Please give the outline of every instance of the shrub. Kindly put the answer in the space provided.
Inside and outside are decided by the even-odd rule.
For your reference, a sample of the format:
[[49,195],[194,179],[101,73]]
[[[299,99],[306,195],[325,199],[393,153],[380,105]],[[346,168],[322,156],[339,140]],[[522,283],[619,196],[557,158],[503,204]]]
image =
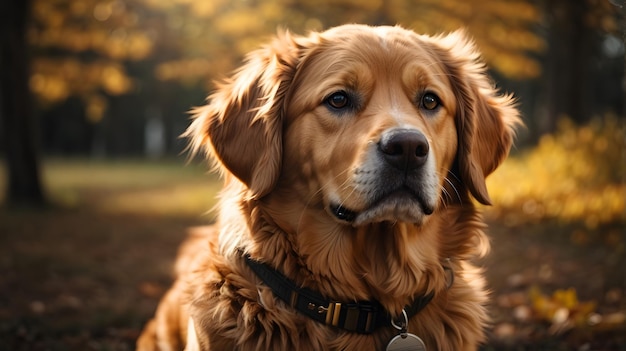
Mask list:
[[626,129],[622,120],[610,115],[594,120],[586,126],[577,126],[569,120],[560,120],[556,133],[543,136],[536,147],[517,156],[510,157],[488,180],[488,186],[495,206],[487,211],[488,215],[505,220],[509,224],[546,219],[556,219],[564,221],[582,221],[590,228],[594,228],[601,224],[626,220],[626,187],[624,183],[626,172]]

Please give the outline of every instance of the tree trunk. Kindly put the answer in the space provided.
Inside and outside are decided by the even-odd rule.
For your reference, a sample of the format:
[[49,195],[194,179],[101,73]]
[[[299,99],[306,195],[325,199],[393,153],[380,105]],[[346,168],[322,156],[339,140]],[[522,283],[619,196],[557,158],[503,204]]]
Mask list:
[[29,89],[29,70],[28,49],[26,33],[30,12],[31,0],[2,0],[0,4],[0,116],[2,123],[1,129],[6,162],[7,176],[6,203],[10,206],[41,206],[45,204],[45,200],[40,180],[39,165],[35,118],[32,113],[31,106],[32,101]]
[[536,122],[539,134],[554,132],[558,118],[566,116],[579,123],[587,121],[590,113],[590,107],[585,96],[588,91],[588,82],[589,58],[592,54],[589,43],[590,37],[589,29],[585,26],[584,19],[585,14],[588,9],[586,1],[558,0],[544,1],[545,11],[548,21],[548,31],[547,35],[548,47],[545,58],[544,87],[545,91],[543,103],[546,107],[545,114],[540,116],[540,120]]

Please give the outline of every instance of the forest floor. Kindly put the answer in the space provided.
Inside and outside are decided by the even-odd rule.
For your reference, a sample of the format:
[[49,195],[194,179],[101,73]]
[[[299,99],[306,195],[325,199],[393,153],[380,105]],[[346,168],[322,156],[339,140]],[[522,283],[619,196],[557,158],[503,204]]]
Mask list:
[[[127,163],[118,164],[81,162],[48,162],[46,177],[50,195],[62,204],[47,210],[16,210],[0,209],[0,351],[79,350],[132,350],[143,325],[153,314],[158,301],[172,281],[172,266],[177,249],[190,227],[210,223],[212,216],[201,213],[212,206],[212,199],[219,184],[213,177],[208,180],[201,167],[185,167],[177,164]],[[492,252],[480,263],[485,267],[493,298],[490,308],[493,320],[485,350],[626,350],[626,259],[624,223],[612,223],[590,230],[582,224],[542,221],[511,226],[490,218],[489,234],[492,239]]]

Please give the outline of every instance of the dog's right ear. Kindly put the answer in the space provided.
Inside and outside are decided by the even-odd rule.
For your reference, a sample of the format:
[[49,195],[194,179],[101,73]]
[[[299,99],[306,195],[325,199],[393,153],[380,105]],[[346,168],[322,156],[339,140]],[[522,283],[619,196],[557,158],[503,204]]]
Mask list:
[[287,32],[279,34],[270,44],[249,54],[245,64],[229,79],[218,85],[217,91],[208,98],[208,104],[193,110],[194,120],[183,136],[190,138],[190,148],[193,154],[203,149],[216,163],[217,168],[231,173],[249,187],[249,198],[259,198],[267,194],[274,186],[280,174],[282,155],[282,132],[285,95],[294,76],[299,55],[299,50],[294,38]]

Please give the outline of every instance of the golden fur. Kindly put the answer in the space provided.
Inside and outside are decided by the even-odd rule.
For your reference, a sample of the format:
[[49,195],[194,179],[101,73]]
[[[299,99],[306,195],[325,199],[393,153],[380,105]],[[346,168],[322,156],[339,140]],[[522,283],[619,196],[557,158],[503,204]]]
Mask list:
[[[490,84],[476,50],[462,32],[436,37],[422,36],[398,27],[375,27],[348,25],[301,37],[282,32],[270,44],[250,54],[245,64],[210,97],[207,105],[196,110],[194,120],[187,132],[193,151],[205,150],[225,177],[216,224],[193,236],[182,248],[177,268],[178,278],[138,341],[138,350],[181,350],[187,342],[187,350],[382,350],[397,331],[390,326],[366,335],[335,329],[301,315],[279,299],[252,272],[241,257],[240,250],[282,272],[299,285],[315,290],[335,301],[377,300],[394,316],[417,295],[435,293],[432,301],[408,322],[408,331],[421,337],[429,350],[475,350],[484,339],[484,328],[489,319],[485,307],[488,297],[481,272],[471,261],[484,254],[490,249],[483,222],[471,198],[488,205],[490,201],[484,180],[507,156],[519,118],[511,97],[500,95]],[[404,177],[381,159],[381,140],[397,130],[422,134],[428,142],[424,164]],[[354,213],[354,220],[340,218],[333,210],[339,206]],[[448,259],[455,276],[451,287],[443,266]],[[392,192],[379,194],[394,179],[404,184]],[[330,98],[338,91],[337,104],[329,105]],[[432,92],[439,104],[432,108]],[[411,195],[401,193],[408,188],[413,189]],[[346,95],[350,106],[342,106]]]

